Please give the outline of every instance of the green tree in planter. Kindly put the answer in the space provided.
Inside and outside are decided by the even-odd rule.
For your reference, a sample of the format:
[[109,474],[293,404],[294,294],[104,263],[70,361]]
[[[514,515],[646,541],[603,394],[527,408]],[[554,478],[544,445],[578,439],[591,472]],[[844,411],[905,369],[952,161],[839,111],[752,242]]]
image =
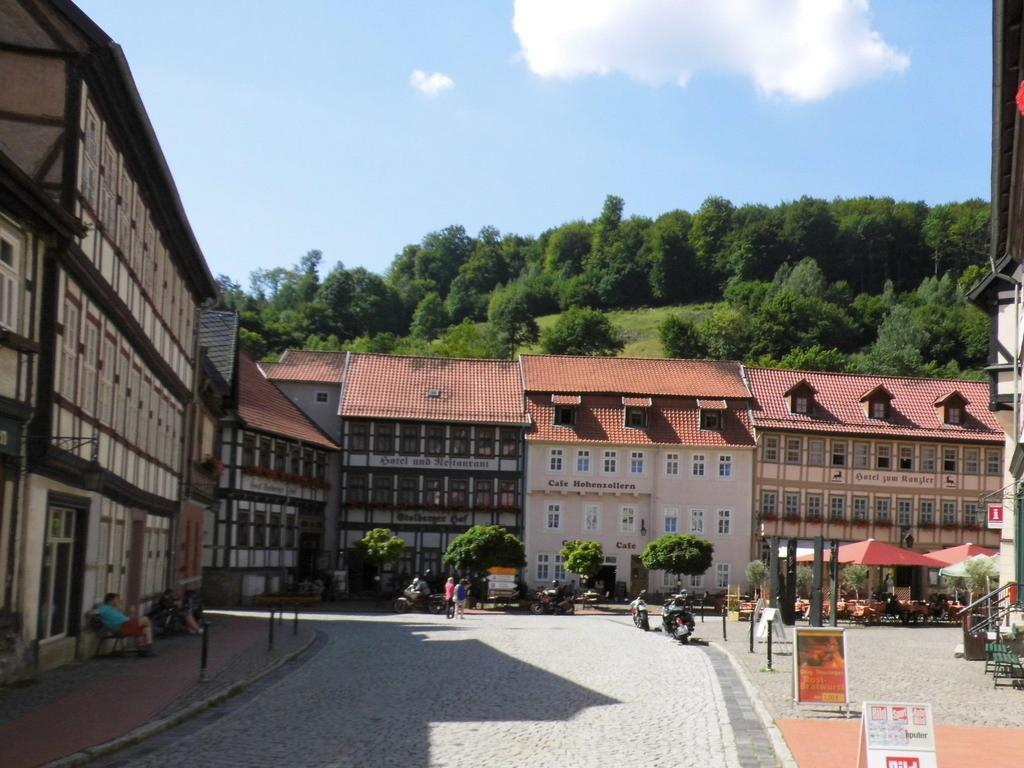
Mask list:
[[[359,547],[363,550],[365,557],[377,567],[379,573],[384,564],[397,562],[401,557],[406,545],[405,541],[390,530],[385,528],[378,528],[370,530],[359,543]],[[378,592],[382,587],[382,580],[378,579]]]
[[750,588],[751,595],[758,596],[768,574],[767,568],[761,560],[756,560],[749,562],[745,569],[745,572]]
[[564,560],[565,569],[569,572],[579,576],[581,583],[594,577],[604,562],[603,548],[599,542],[593,541],[572,540],[566,542],[563,546],[560,553]]
[[847,587],[854,590],[857,597],[859,599],[860,590],[866,585],[869,577],[869,569],[867,565],[853,564],[849,564],[844,567],[842,575],[842,583]]
[[998,567],[990,557],[975,557],[968,560],[964,565],[964,580],[971,593],[971,597],[987,594],[992,588],[992,584],[998,582]]
[[496,525],[472,527],[464,533],[452,540],[443,558],[444,563],[459,572],[479,574],[492,567],[523,568],[526,564],[524,543],[504,528]]
[[813,571],[810,565],[801,564],[797,566],[796,575],[797,590],[800,596],[809,596],[811,587],[813,582]]
[[647,544],[641,557],[644,567],[651,570],[662,570],[676,575],[677,579],[683,574],[696,575],[705,573],[712,563],[714,547],[709,541],[691,534],[666,534]]

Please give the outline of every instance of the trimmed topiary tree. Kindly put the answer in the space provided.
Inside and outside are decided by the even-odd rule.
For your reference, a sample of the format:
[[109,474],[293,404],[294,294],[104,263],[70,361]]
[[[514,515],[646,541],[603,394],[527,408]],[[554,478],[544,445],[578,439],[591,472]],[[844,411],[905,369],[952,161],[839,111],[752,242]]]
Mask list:
[[705,573],[712,563],[714,546],[707,540],[692,534],[666,534],[647,544],[640,558],[645,568],[665,571],[674,574],[678,579],[682,574],[696,575]]
[[604,556],[603,549],[600,543],[595,541],[573,540],[565,542],[560,553],[564,560],[565,569],[569,572],[580,576],[581,583],[594,577],[604,563]]
[[[401,557],[406,545],[405,541],[387,528],[375,528],[368,532],[359,542],[359,547],[363,550],[365,557],[377,567],[379,577],[383,564],[398,562]],[[379,592],[382,588],[382,579],[378,578],[377,587]]]

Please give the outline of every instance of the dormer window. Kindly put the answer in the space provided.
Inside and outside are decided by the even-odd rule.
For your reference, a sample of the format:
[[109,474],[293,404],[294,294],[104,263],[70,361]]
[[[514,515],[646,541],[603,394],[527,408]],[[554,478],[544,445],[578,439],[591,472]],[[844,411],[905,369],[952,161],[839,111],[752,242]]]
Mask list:
[[887,403],[882,400],[875,400],[870,402],[870,418],[874,419],[883,420],[887,418]]
[[641,429],[646,429],[648,425],[648,416],[649,410],[652,404],[651,398],[647,397],[623,397],[622,400],[624,408],[624,426],[628,428]]
[[553,425],[558,426],[574,427],[577,422],[577,414],[578,408],[581,402],[581,397],[576,395],[552,394],[551,399],[554,407],[553,412]]
[[792,412],[800,414],[807,414],[809,410],[809,399],[805,396],[801,395],[799,396],[794,396],[792,403]]
[[947,408],[946,415],[946,423],[958,425],[962,422],[962,409],[958,406],[951,406]]
[[722,428],[724,412],[727,406],[725,400],[714,400],[702,398],[697,400],[697,404],[700,414],[700,429],[706,431],[720,431]]
[[934,403],[935,407],[941,409],[941,417],[944,424],[961,426],[965,422],[966,412],[965,408],[968,402],[958,391],[954,390],[939,398]]
[[817,391],[806,379],[802,379],[785,391],[783,396],[788,398],[790,413],[802,415],[809,415],[813,412],[814,400]]
[[890,419],[892,395],[883,385],[878,385],[861,396],[860,401],[865,409],[865,415],[869,418],[875,420],[886,420]]

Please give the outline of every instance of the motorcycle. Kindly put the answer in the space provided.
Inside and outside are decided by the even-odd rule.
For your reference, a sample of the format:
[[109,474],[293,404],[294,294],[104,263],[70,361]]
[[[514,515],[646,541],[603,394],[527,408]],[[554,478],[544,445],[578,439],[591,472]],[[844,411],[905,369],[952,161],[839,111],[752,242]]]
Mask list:
[[410,585],[393,603],[393,608],[396,613],[402,613],[414,610],[423,610],[432,614],[438,615],[446,611],[446,602],[443,594],[439,593],[425,594]]
[[535,615],[551,614],[556,615],[570,615],[575,613],[574,604],[570,598],[559,598],[557,590],[550,589],[548,590],[541,590],[536,593],[533,602],[530,607],[531,613]]
[[649,621],[647,604],[644,599],[647,590],[641,590],[637,597],[630,603],[630,611],[635,627],[644,631],[649,631]]
[[694,615],[685,607],[683,595],[671,595],[662,608],[662,626],[665,633],[683,643],[688,643],[693,634],[695,627]]
[[186,619],[190,613],[199,623],[202,619],[202,604],[198,591],[189,591],[185,593],[184,599],[179,600],[173,592],[167,590],[156,602],[147,615],[150,619],[155,632],[162,636],[189,631]]

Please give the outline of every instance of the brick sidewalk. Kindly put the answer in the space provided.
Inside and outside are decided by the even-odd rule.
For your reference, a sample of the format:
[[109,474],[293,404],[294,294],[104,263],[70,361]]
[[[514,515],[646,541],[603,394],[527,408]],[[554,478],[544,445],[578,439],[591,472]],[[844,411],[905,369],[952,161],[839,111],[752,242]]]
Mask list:
[[132,654],[121,657],[104,657],[69,665],[40,675],[32,686],[0,689],[0,767],[20,768],[44,764],[117,739],[153,720],[179,715],[211,698],[221,697],[309,645],[316,634],[309,624],[300,623],[298,634],[293,636],[290,620],[275,626],[275,649],[267,651],[267,619],[226,616],[208,612],[210,625],[208,669],[209,682],[198,682],[201,639],[185,635],[156,640],[157,658],[139,658]]

